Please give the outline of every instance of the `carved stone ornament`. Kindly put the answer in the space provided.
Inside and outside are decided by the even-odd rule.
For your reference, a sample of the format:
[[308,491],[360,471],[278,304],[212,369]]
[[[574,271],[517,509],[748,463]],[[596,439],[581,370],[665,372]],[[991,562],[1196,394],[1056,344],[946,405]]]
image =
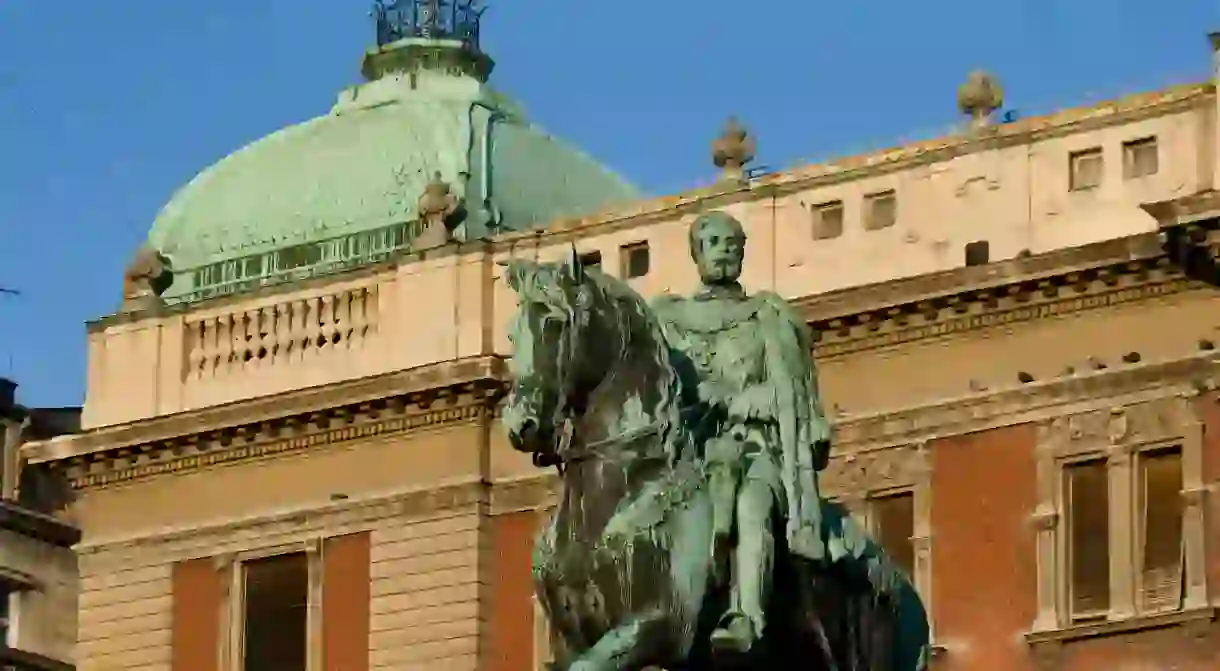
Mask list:
[[464,214],[461,201],[452,190],[450,185],[442,179],[441,173],[437,170],[427,185],[417,202],[418,219],[424,224],[424,230],[412,244],[415,249],[424,249],[442,246],[453,241],[452,231],[461,223]]
[[926,457],[913,445],[903,445],[858,453],[848,454],[831,460],[823,474],[824,491],[827,496],[863,496],[873,491],[917,485],[924,475]]
[[136,312],[163,305],[161,296],[172,283],[173,277],[170,259],[152,247],[142,246],[134,255],[124,272],[123,299],[121,312]]
[[1106,450],[1119,445],[1135,445],[1183,437],[1189,418],[1190,408],[1178,397],[1169,397],[1132,405],[1098,410],[1055,418],[1043,424],[1039,430],[1039,445],[1058,456],[1068,456],[1085,452]]
[[981,70],[975,70],[968,75],[967,80],[958,90],[958,105],[961,112],[971,118],[973,127],[978,128],[988,125],[992,114],[1003,105],[1003,91],[997,80],[988,72]]
[[713,143],[713,162],[717,167],[722,169],[722,176],[724,180],[741,181],[745,179],[745,166],[754,160],[756,148],[755,140],[745,127],[741,125],[735,117],[730,117],[722,133]]

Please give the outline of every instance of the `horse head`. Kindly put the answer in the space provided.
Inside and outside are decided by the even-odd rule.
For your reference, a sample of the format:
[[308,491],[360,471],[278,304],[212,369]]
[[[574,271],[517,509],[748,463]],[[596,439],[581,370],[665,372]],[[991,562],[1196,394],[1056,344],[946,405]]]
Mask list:
[[509,261],[505,271],[506,281],[519,297],[519,308],[509,328],[509,338],[514,350],[510,365],[513,380],[503,413],[503,421],[512,445],[517,450],[533,454],[536,466],[548,466],[563,462],[572,422],[583,415],[591,393],[607,375],[616,360],[606,351],[622,339],[617,318],[574,250],[571,258],[561,263],[543,263],[519,260]]

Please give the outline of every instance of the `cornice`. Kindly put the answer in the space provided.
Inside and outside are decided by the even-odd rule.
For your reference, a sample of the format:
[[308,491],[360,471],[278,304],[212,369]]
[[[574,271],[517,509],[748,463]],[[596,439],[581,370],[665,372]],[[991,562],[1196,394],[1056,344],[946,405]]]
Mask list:
[[1186,278],[1161,250],[1156,234],[1146,234],[984,266],[965,268],[852,289],[794,302],[817,335],[816,355],[821,359],[967,331],[1064,315],[1177,294],[1203,286]]
[[1220,355],[1210,352],[1169,361],[1129,364],[1114,368],[1024,384],[1019,386],[943,399],[930,403],[839,419],[834,422],[837,455],[925,442],[933,439],[1040,421],[1063,415],[1177,395],[1191,397],[1220,386]]
[[764,197],[781,197],[809,189],[903,170],[948,160],[975,152],[1003,149],[1140,121],[1149,118],[1186,111],[1205,105],[1216,96],[1215,87],[1210,83],[1177,86],[1156,92],[1138,94],[1085,107],[1067,109],[1051,114],[988,127],[982,131],[957,134],[765,175],[738,187],[715,185],[681,194],[637,202],[633,207],[599,213],[593,216],[557,222],[540,232],[514,233],[495,238],[496,252],[522,246],[550,246],[592,235],[644,224],[653,220]]
[[23,445],[22,450],[29,464],[45,463],[63,471],[77,488],[89,487],[357,439],[394,434],[476,420],[487,415],[507,376],[501,357],[485,356],[451,361],[367,378],[139,421],[128,425],[94,429],[84,433]]
[[368,530],[381,520],[396,519],[413,522],[440,517],[477,513],[488,497],[488,483],[475,480],[441,482],[425,487],[337,502],[331,502],[260,515],[230,519],[206,524],[172,528],[126,537],[88,538],[74,548],[81,557],[101,554],[130,553],[132,560],[154,563],[237,552],[249,549],[241,545],[257,538],[262,545],[273,544],[281,536],[331,536]]

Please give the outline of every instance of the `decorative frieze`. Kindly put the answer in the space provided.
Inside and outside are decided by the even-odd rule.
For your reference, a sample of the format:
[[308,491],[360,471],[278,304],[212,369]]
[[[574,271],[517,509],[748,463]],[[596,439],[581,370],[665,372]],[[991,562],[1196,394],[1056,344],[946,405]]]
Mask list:
[[1066,315],[1179,294],[1197,286],[1163,257],[1154,257],[1066,273],[1050,277],[1020,279],[1011,283],[961,290],[960,285],[954,293],[929,297],[812,321],[812,327],[819,336],[814,355],[822,359],[958,333]]

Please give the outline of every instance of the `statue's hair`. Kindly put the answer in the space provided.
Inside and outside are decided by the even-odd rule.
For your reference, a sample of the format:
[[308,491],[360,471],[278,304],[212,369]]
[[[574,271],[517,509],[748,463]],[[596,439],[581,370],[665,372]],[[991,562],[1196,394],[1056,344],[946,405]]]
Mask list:
[[744,228],[740,221],[730,214],[723,211],[713,211],[701,214],[689,225],[688,235],[689,250],[692,258],[698,265],[699,261],[700,247],[698,236],[703,227],[714,222],[722,222],[731,225],[744,242],[745,236]]

